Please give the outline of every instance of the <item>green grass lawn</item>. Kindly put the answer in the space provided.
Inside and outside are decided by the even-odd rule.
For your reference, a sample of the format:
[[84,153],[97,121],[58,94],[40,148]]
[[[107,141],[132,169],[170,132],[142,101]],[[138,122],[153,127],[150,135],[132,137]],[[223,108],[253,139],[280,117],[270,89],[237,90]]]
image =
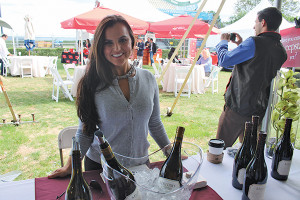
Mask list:
[[[36,78],[4,77],[2,79],[14,110],[16,114],[21,114],[21,119],[25,121],[31,121],[31,113],[35,114],[38,123],[21,124],[20,126],[8,125],[0,125],[0,175],[15,170],[21,170],[23,173],[15,180],[20,180],[38,177],[43,177],[60,167],[60,161],[57,140],[57,134],[65,127],[78,125],[78,119],[76,114],[75,103],[64,97],[61,92],[58,104],[51,99],[52,89],[52,76],[48,75],[43,78]],[[219,76],[219,93],[212,94],[209,88],[205,94],[192,94],[191,98],[181,97],[176,106],[171,117],[166,117],[167,108],[172,106],[175,99],[174,94],[162,92],[160,88],[161,117],[171,141],[173,141],[177,125],[186,127],[184,140],[192,142],[201,146],[205,152],[208,148],[207,144],[210,138],[214,138],[217,130],[218,120],[224,104],[223,93],[227,82],[230,76],[230,72],[221,72]],[[3,94],[0,92],[0,120],[5,118],[9,122],[12,118]],[[59,59],[58,67],[60,73],[64,78],[67,76]],[[155,151],[157,147],[153,139],[148,137],[151,144],[150,151]],[[69,150],[65,150],[65,157],[68,156]],[[150,67],[144,67],[152,71]]]

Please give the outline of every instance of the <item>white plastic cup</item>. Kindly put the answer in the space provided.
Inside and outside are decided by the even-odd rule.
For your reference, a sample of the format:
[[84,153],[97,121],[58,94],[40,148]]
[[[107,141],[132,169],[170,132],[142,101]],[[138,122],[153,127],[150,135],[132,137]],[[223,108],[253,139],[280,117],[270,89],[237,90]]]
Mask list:
[[219,155],[223,153],[223,151],[225,144],[223,140],[219,139],[211,139],[208,144],[209,146],[209,153],[216,155]]

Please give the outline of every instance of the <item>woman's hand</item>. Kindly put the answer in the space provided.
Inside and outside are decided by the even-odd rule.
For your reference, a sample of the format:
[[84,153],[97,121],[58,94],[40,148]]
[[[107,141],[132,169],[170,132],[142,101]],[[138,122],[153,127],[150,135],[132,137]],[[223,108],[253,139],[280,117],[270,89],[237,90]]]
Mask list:
[[70,174],[71,174],[72,170],[71,160],[71,156],[69,156],[69,158],[65,166],[56,170],[49,175],[48,176],[49,179],[61,177],[64,177]]
[[[170,144],[163,148],[162,150],[165,156],[168,157],[170,154],[172,150],[173,145],[171,142]],[[181,157],[182,160],[184,160],[188,159],[188,156],[182,154]]]

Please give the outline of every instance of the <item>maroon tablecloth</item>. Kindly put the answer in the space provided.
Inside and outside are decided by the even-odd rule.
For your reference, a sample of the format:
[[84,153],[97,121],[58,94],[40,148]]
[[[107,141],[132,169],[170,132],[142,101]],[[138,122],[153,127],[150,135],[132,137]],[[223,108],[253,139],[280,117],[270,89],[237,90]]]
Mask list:
[[[36,178],[35,181],[35,200],[55,200],[57,196],[61,195],[66,190],[70,180],[70,176],[69,176],[65,178],[49,179],[46,177],[40,178]],[[91,171],[85,172],[83,174],[86,181],[89,184],[91,180],[96,180],[101,186],[103,190],[102,194],[96,189],[91,188],[92,194],[94,200],[110,200],[110,198],[105,185],[100,176],[100,171],[96,170],[95,171]],[[66,199],[64,195],[59,199],[63,200]]]
[[[57,196],[61,195],[66,189],[69,183],[70,177],[69,175],[68,177],[64,178],[53,179],[49,179],[46,177],[40,178],[36,178],[35,181],[35,200],[55,200]],[[104,183],[100,177],[99,173],[101,172],[96,170],[92,171],[84,172],[84,177],[89,184],[91,180],[96,180],[101,186],[103,190],[102,194],[98,190],[94,189],[90,189],[92,190],[93,199],[96,200],[110,200],[110,198],[108,192]],[[195,190],[192,193],[190,200],[222,200],[222,199],[213,189],[208,186],[207,187]],[[65,199],[64,194],[61,198],[61,200]]]

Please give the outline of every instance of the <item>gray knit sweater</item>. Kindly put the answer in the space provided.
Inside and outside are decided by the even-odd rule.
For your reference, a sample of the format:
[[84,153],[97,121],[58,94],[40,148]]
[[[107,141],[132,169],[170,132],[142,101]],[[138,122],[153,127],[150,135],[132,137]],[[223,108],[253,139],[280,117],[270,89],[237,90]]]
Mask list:
[[[100,128],[115,153],[135,158],[142,157],[148,155],[149,142],[147,141],[148,131],[161,148],[170,143],[160,117],[159,94],[158,87],[155,78],[149,71],[138,68],[137,67],[135,76],[129,78],[130,98],[129,103],[124,96],[118,84],[117,78],[113,81],[113,85],[106,89],[95,94],[95,100],[98,113],[101,121]],[[82,133],[82,123],[79,119],[79,127],[76,136],[79,139],[82,156],[87,155],[92,160],[100,164],[100,150],[98,140],[92,136],[88,136]]]

